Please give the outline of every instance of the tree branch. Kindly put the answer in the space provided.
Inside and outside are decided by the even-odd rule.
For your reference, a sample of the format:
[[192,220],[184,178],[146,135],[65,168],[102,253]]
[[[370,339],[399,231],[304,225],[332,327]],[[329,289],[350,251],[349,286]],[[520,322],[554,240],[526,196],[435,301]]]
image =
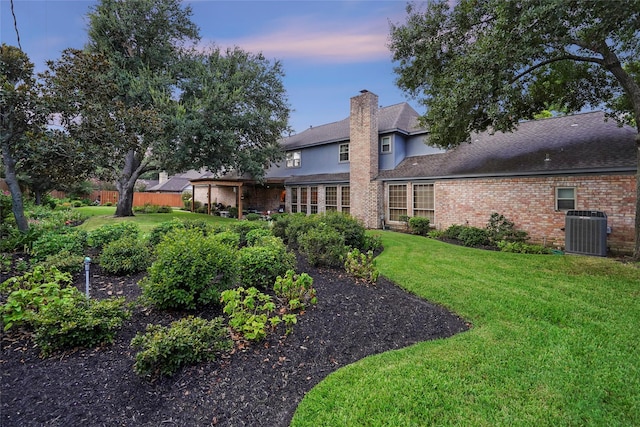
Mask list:
[[584,57],[570,54],[566,54],[555,58],[551,58],[534,65],[517,75],[511,79],[510,84],[515,82],[524,76],[534,71],[539,68],[552,63],[566,60],[570,60],[578,62],[588,62],[595,63],[599,65],[604,65],[604,61],[602,59],[589,57]]

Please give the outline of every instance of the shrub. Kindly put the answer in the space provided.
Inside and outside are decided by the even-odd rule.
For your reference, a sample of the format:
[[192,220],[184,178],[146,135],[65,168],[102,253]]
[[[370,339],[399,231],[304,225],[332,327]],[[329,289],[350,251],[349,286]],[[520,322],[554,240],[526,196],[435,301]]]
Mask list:
[[88,300],[77,288],[70,286],[71,276],[56,269],[36,266],[32,272],[5,281],[1,287],[3,293],[8,292],[7,302],[0,308],[5,331],[17,324],[35,331],[35,340],[45,357],[55,350],[80,346],[90,346],[112,341],[116,330],[121,326],[123,320],[130,316],[130,311],[126,309],[124,299]]
[[157,245],[168,232],[178,229],[195,229],[200,231],[203,236],[207,236],[213,230],[210,224],[203,220],[183,220],[176,218],[172,219],[172,220],[160,223],[152,229],[149,239],[149,243],[152,247]]
[[67,250],[63,250],[57,254],[49,255],[41,264],[46,268],[56,267],[60,272],[66,272],[71,274],[75,274],[83,270],[84,262],[84,256],[82,255],[74,254]]
[[528,237],[528,233],[525,231],[515,229],[514,223],[510,221],[502,215],[497,213],[493,213],[490,218],[486,227],[491,244],[497,245],[499,242],[504,240],[512,242],[525,242]]
[[273,235],[282,239],[283,239],[284,243],[288,245],[287,229],[291,220],[294,216],[290,214],[279,214],[277,216],[272,214],[272,226],[271,230]]
[[346,272],[358,280],[362,280],[368,283],[375,284],[379,276],[379,272],[375,264],[374,256],[372,251],[368,251],[366,254],[361,252],[357,249],[353,249],[346,254],[344,265]]
[[298,213],[288,216],[288,223],[285,232],[285,236],[284,240],[288,246],[295,249],[299,247],[300,243],[300,238],[308,233],[312,229],[317,226],[318,220],[317,222],[318,216],[314,215],[308,216],[302,213]]
[[278,239],[274,239],[271,243],[264,245],[243,247],[238,253],[239,277],[239,281],[243,286],[264,289],[271,287],[278,276],[286,273],[286,271],[295,267],[296,262],[295,255],[287,250],[286,246]]
[[215,240],[210,236],[203,236],[199,230],[189,229],[182,230],[176,229],[156,247],[155,260],[148,270],[148,275],[140,282],[143,292],[143,296],[152,304],[161,309],[172,308],[194,309],[198,305],[215,303],[219,301],[221,291],[231,287],[235,282],[237,271],[235,259],[236,250]]
[[435,230],[430,230],[427,235],[429,238],[436,239],[440,239],[446,236],[446,231],[444,230],[437,230],[433,229]]
[[465,228],[466,230],[466,226],[454,224],[450,226],[444,231],[443,237],[447,238],[452,239],[460,240],[460,234]]
[[41,350],[42,356],[49,356],[53,351],[77,347],[93,347],[97,345],[112,342],[118,329],[122,326],[123,321],[132,315],[126,306],[125,297],[100,300],[87,299],[75,288],[67,288],[73,290],[74,297],[59,303],[49,303],[40,311],[35,321],[35,340]]
[[240,245],[240,236],[238,233],[231,231],[223,231],[218,233],[217,233],[212,236],[212,240],[218,242],[236,249],[238,249]]
[[301,254],[305,256],[310,264],[314,266],[337,266],[341,264],[341,260],[346,251],[343,235],[334,229],[326,225],[322,225],[313,228],[299,237],[299,249]]
[[297,316],[294,314],[272,315],[276,308],[275,304],[270,296],[261,292],[254,287],[248,288],[239,287],[235,289],[230,289],[223,292],[221,300],[224,304],[223,312],[229,316],[229,324],[235,331],[243,336],[246,340],[258,341],[262,339],[266,336],[268,328],[274,328],[284,321],[287,326],[287,332],[290,332],[292,325],[297,322]]
[[172,322],[170,326],[152,325],[147,326],[145,333],[137,333],[131,342],[131,346],[140,350],[135,354],[134,372],[139,375],[155,377],[161,375],[171,376],[183,366],[196,363],[215,360],[219,353],[232,348],[232,342],[229,336],[228,330],[224,325],[224,320],[220,317],[209,320],[191,316]]
[[244,247],[247,243],[247,233],[253,230],[260,229],[268,229],[268,223],[264,222],[238,221],[233,223],[230,227],[230,231],[236,232],[240,237],[240,247]]
[[411,232],[418,235],[425,236],[427,235],[430,229],[430,222],[429,218],[423,217],[413,217],[409,219],[409,227]]
[[313,278],[306,273],[296,275],[293,269],[287,271],[285,275],[277,277],[274,286],[274,291],[279,301],[290,310],[302,310],[309,304],[317,304],[316,290],[313,287]]
[[512,242],[504,240],[499,242],[498,242],[497,246],[504,252],[520,253],[527,254],[551,254],[552,250],[541,245],[537,245],[527,244],[523,242]]
[[261,219],[263,217],[259,214],[255,213],[248,213],[244,218],[248,221],[256,221]]
[[327,212],[329,213],[319,215],[318,221],[323,222],[340,233],[344,238],[344,244],[351,248],[363,249],[365,245],[365,228],[361,221],[347,214],[340,212]]
[[104,248],[99,258],[99,262],[102,268],[107,272],[115,275],[130,274],[137,273],[146,269],[150,264],[151,251],[145,241],[134,236],[125,236],[115,241],[108,243]]
[[472,247],[481,246],[489,244],[489,239],[487,230],[475,227],[464,227],[462,231],[459,233],[458,238],[464,246]]
[[370,235],[365,235],[365,243],[363,249],[363,251],[371,251],[375,253],[381,249],[382,249],[382,243],[381,236],[377,234],[374,234]]
[[253,246],[260,243],[266,237],[273,237],[273,235],[269,229],[261,228],[258,229],[254,229],[246,233],[246,241],[248,246]]
[[31,254],[36,261],[44,261],[48,256],[57,254],[63,251],[66,251],[75,255],[79,255],[83,254],[87,240],[87,232],[80,230],[64,230],[60,231],[46,231],[32,244]]
[[124,236],[138,237],[140,234],[140,226],[136,223],[126,221],[124,222],[112,223],[101,226],[89,233],[88,238],[88,243],[90,247],[101,249],[109,243],[118,240]]

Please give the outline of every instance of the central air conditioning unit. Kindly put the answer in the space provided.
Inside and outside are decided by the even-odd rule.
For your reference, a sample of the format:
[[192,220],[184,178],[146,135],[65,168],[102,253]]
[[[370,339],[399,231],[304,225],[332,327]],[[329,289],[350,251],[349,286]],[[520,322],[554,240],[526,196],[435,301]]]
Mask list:
[[570,210],[566,213],[565,224],[565,252],[570,253],[606,257],[607,253],[607,234],[608,230],[606,213],[599,211]]

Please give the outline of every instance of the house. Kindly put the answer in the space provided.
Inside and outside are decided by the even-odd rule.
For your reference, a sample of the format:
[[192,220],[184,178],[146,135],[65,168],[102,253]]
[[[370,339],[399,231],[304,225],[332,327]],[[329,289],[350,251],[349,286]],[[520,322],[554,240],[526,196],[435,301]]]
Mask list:
[[[601,111],[520,123],[514,133],[483,133],[471,135],[471,141],[449,151],[427,146],[428,130],[417,126],[418,113],[405,103],[379,108],[376,94],[363,91],[351,99],[350,116],[341,121],[311,128],[282,140],[286,160],[267,169],[265,182],[284,190],[284,209],[288,212],[316,213],[336,210],[346,212],[362,220],[367,228],[402,227],[404,216],[427,216],[436,228],[443,229],[455,224],[485,227],[492,213],[497,212],[515,223],[516,227],[528,232],[532,242],[564,248],[566,212],[570,210],[601,211],[606,213],[608,229],[607,244],[612,251],[633,252],[636,188],[637,155],[635,144],[635,129],[606,120]],[[264,194],[262,203],[269,205],[280,203],[277,194]],[[230,181],[224,184],[240,190],[250,182]]]

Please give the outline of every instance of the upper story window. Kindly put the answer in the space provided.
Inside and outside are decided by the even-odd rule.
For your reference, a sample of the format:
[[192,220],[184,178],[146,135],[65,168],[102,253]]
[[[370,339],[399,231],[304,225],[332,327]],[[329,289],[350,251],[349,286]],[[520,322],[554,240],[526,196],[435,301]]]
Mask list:
[[571,210],[575,209],[576,203],[575,188],[571,187],[557,187],[556,190],[556,210]]
[[286,167],[289,168],[297,168],[301,166],[301,152],[299,151],[293,151],[291,152],[287,152],[286,155]]
[[346,143],[344,144],[340,144],[339,147],[339,162],[348,162],[349,160],[349,145],[350,144]]
[[390,153],[391,151],[391,138],[390,136],[386,136],[381,138],[380,145],[380,152],[383,153]]

